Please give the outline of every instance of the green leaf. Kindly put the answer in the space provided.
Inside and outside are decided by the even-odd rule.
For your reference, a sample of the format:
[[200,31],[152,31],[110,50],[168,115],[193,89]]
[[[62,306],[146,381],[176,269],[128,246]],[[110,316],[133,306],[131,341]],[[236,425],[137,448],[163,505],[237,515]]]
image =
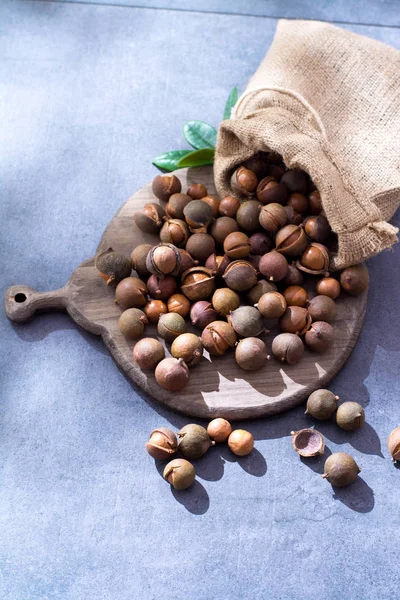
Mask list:
[[184,157],[179,161],[178,166],[179,168],[184,167],[198,167],[213,164],[214,159],[215,149],[210,149],[202,149],[196,150]]
[[226,120],[231,118],[232,107],[233,108],[237,102],[238,98],[238,92],[237,87],[234,87],[230,93],[227,99],[223,115],[223,119]]
[[181,159],[192,152],[191,150],[176,150],[164,153],[156,157],[152,160],[152,164],[153,164],[159,168],[169,171],[172,171],[178,168],[178,164]]
[[215,147],[217,134],[216,130],[210,125],[201,121],[194,120],[186,122],[183,128],[183,134],[187,142],[196,149],[212,149]]

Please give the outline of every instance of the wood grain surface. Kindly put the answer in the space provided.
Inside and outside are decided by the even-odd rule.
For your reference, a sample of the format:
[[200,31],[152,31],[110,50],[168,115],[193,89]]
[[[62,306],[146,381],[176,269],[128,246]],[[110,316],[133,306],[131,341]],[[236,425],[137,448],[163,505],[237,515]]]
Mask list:
[[[358,338],[366,309],[367,293],[359,297],[351,297],[342,293],[337,302],[337,317],[335,323],[335,343],[327,353],[319,355],[306,351],[302,361],[294,366],[282,365],[272,358],[263,369],[255,372],[245,372],[236,365],[232,352],[222,357],[210,357],[206,353],[199,365],[191,369],[189,383],[182,391],[171,393],[165,391],[158,386],[152,373],[142,372],[132,360],[132,349],[135,342],[127,341],[119,330],[117,324],[121,311],[114,301],[114,289],[107,287],[94,268],[94,257],[82,264],[75,270],[65,287],[51,292],[41,293],[25,286],[13,286],[7,290],[5,300],[6,313],[11,321],[22,323],[31,318],[36,311],[53,310],[66,310],[74,321],[86,331],[101,336],[118,365],[130,379],[153,397],[170,408],[195,417],[210,418],[221,416],[234,420],[274,414],[288,409],[304,401],[313,390],[326,386],[347,360]],[[133,222],[133,214],[146,203],[155,200],[149,183],[144,186],[127,201],[113,218],[102,236],[97,251],[102,251],[110,247],[129,256],[134,247],[142,243],[157,243],[159,238],[140,232]],[[203,182],[210,194],[215,194],[212,171],[212,167],[197,169],[182,169],[176,172],[182,183],[183,192],[193,182]],[[271,333],[263,337],[270,351],[273,336],[278,332],[278,327],[271,327]],[[156,326],[147,326],[145,335],[156,336]],[[189,324],[188,330],[195,331]]]

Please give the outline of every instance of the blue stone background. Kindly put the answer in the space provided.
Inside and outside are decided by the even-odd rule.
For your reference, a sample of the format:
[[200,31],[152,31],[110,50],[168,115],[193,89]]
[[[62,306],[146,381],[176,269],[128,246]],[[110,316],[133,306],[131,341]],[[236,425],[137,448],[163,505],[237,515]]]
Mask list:
[[[100,340],[78,329],[65,314],[42,314],[25,326],[13,326],[0,311],[0,593],[2,600],[125,600],[171,598],[178,600],[225,600],[392,599],[398,596],[399,502],[400,472],[391,464],[386,445],[387,434],[400,423],[399,387],[400,371],[399,265],[400,247],[370,260],[371,281],[368,310],[360,340],[346,366],[330,386],[344,400],[358,400],[366,409],[367,423],[362,430],[349,435],[331,424],[320,424],[330,452],[350,451],[362,468],[361,479],[351,487],[337,492],[321,477],[324,459],[302,462],[291,449],[290,431],[309,424],[303,406],[277,417],[242,424],[256,435],[256,452],[238,461],[224,448],[214,448],[196,466],[199,479],[191,491],[173,493],[143,448],[148,434],[156,425],[180,427],[189,421],[144,396],[119,371]],[[227,94],[235,84],[242,90],[271,43],[278,17],[324,19],[400,48],[400,14],[398,1],[310,1],[178,0],[16,1],[0,1],[0,185],[1,293],[11,284],[26,284],[43,291],[63,286],[76,266],[94,253],[101,234],[121,203],[157,173],[150,159],[165,150],[186,147],[180,131],[184,120],[197,117],[218,126]]]

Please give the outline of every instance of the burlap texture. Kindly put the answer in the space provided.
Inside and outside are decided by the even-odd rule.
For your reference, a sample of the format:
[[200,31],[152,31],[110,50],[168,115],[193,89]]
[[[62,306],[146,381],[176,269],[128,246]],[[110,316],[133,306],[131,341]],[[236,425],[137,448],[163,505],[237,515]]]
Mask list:
[[272,150],[281,154],[287,167],[298,167],[309,173],[321,194],[324,209],[331,226],[338,236],[338,254],[332,257],[331,268],[337,269],[365,260],[396,243],[398,229],[386,222],[395,213],[400,201],[400,52],[374,40],[319,22],[280,20],[275,38],[266,56],[236,106],[231,120],[222,122],[219,130],[214,169],[216,184],[220,198],[232,193],[229,183],[233,170],[258,151]]

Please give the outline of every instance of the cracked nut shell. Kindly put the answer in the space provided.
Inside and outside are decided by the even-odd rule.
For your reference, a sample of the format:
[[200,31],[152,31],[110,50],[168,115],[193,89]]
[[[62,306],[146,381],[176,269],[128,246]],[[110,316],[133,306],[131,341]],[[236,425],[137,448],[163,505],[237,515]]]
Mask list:
[[183,209],[184,216],[190,230],[194,233],[206,233],[208,225],[210,224],[213,218],[212,209],[209,204],[201,200],[192,200]]
[[193,267],[183,273],[181,279],[181,291],[192,301],[204,300],[210,297],[213,293],[215,289],[215,279],[212,271],[204,267]]
[[273,292],[268,292],[262,295],[255,306],[259,311],[264,318],[271,319],[276,319],[281,317],[285,312],[287,307],[287,303],[283,295],[278,292],[272,291]]
[[201,338],[204,347],[211,355],[218,356],[222,356],[230,348],[234,347],[237,340],[236,333],[231,325],[223,321],[214,321],[205,327],[202,333]]
[[172,219],[177,219],[184,220],[184,216],[183,209],[188,203],[192,201],[192,198],[188,195],[180,193],[176,193],[171,196],[166,206],[165,211],[167,216]]
[[152,190],[154,195],[159,199],[163,201],[168,202],[172,195],[181,192],[181,183],[179,179],[174,175],[170,174],[165,174],[163,175],[157,175],[154,179],[152,183]]
[[259,213],[259,225],[269,233],[273,235],[279,230],[285,226],[288,219],[287,214],[284,207],[277,203],[273,203],[262,207]]
[[311,318],[306,308],[295,306],[289,306],[281,318],[279,323],[282,332],[287,333],[292,333],[301,336],[310,329],[311,325]]
[[171,346],[171,355],[175,358],[182,358],[189,367],[195,366],[197,364],[201,361],[203,354],[203,346],[199,337],[191,333],[185,333],[178,336],[173,342]]
[[179,490],[184,490],[189,488],[195,481],[195,467],[188,461],[180,457],[169,462],[164,469],[163,474],[163,478],[171,484],[174,489]]
[[137,227],[142,231],[149,234],[157,234],[159,231],[163,223],[163,219],[165,216],[165,212],[163,208],[159,205],[154,203],[148,203],[139,211],[135,212],[134,216],[134,220]]
[[230,258],[235,260],[237,259],[244,258],[250,254],[251,247],[249,237],[243,232],[236,231],[229,234],[223,238],[223,248],[226,255]]
[[318,430],[306,428],[298,431],[291,431],[293,449],[302,457],[313,457],[324,454],[325,444],[322,434]]
[[165,460],[171,457],[176,451],[178,447],[178,440],[174,432],[170,429],[161,427],[152,431],[149,437],[149,440],[146,444],[146,451],[154,458],[160,460]]

